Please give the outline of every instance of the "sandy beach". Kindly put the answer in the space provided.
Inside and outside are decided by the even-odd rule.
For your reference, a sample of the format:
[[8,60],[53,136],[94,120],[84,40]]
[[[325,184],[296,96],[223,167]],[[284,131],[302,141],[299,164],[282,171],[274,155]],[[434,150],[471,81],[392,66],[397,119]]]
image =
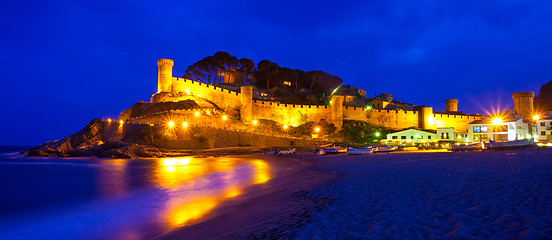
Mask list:
[[[552,149],[525,149],[519,150],[449,153],[397,153],[362,156],[331,155],[319,156],[305,153],[273,159],[283,164],[289,164],[289,171],[281,173],[262,188],[252,189],[241,200],[221,206],[218,216],[207,221],[160,236],[159,239],[205,239],[209,238],[226,239],[261,239],[265,238],[290,239],[439,239],[448,238],[501,239],[543,239],[552,237]],[[296,166],[301,163],[305,168]]]

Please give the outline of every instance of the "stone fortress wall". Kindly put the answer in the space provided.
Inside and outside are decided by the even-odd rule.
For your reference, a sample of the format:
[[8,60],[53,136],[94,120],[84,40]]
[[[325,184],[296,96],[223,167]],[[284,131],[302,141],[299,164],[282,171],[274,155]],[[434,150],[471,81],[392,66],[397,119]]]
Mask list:
[[[324,105],[306,105],[284,104],[272,101],[253,100],[252,95],[252,86],[241,86],[241,92],[231,91],[195,81],[174,77],[168,78],[168,74],[172,74],[172,60],[161,58],[158,62],[159,69],[158,92],[170,91],[175,92],[187,92],[208,99],[226,111],[235,110],[240,112],[241,120],[247,123],[257,119],[266,119],[289,125],[294,124],[299,125],[305,122],[312,121],[317,122],[323,120],[334,124],[340,130],[344,120],[351,120],[364,121],[377,126],[382,126],[396,130],[408,128],[433,129],[444,127],[454,127],[455,130],[463,132],[467,131],[469,122],[481,119],[481,116],[454,114],[434,114],[432,107],[422,107],[420,111],[372,109],[343,106],[343,96],[332,96],[331,100],[332,104],[328,106]],[[446,100],[447,108],[457,110],[457,100]]]

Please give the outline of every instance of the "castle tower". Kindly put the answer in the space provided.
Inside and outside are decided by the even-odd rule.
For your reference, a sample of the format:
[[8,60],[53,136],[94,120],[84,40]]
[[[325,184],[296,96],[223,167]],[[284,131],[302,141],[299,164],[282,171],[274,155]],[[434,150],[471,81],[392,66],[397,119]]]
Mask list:
[[446,108],[446,112],[457,112],[458,110],[458,99],[447,99],[445,100]]
[[158,93],[161,92],[169,92],[173,89],[171,89],[172,83],[172,69],[174,65],[174,61],[170,59],[159,59],[157,60],[158,68]]
[[526,92],[517,92],[512,94],[512,97],[514,101],[514,109],[516,113],[524,118],[529,119],[531,119],[531,116],[533,112],[533,104],[534,92],[530,91]]
[[242,106],[240,112],[241,119],[244,123],[248,123],[252,122],[252,107],[253,103],[252,96],[252,87],[250,86],[241,86],[240,102]]
[[433,109],[432,107],[421,107],[418,113],[419,127],[423,129],[430,129],[432,125],[433,117],[432,119]]
[[342,129],[343,121],[343,106],[344,96],[334,95],[332,95],[331,100],[331,124],[332,122],[337,129],[337,131],[338,131]]

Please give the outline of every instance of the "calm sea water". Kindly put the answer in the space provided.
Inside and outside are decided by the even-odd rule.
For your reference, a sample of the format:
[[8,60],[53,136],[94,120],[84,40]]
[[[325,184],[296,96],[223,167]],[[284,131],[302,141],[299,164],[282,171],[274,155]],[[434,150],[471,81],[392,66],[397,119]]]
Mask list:
[[233,157],[142,159],[91,159],[79,158],[69,159],[47,158],[26,158],[16,154],[26,148],[1,147],[0,152],[0,239],[150,239],[171,230],[203,220],[225,201],[239,197],[248,186],[266,183],[272,176],[271,165],[260,159]]

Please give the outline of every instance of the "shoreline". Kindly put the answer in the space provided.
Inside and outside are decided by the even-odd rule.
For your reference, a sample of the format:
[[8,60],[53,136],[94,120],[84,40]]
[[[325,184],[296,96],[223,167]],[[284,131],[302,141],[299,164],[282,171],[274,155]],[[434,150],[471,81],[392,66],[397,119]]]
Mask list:
[[[344,175],[327,170],[316,169],[316,164],[310,156],[317,157],[313,154],[299,153],[300,154],[279,157],[268,155],[261,155],[263,159],[280,165],[283,174],[278,175],[263,186],[250,187],[241,199],[227,202],[216,211],[220,214],[210,219],[160,235],[154,239],[239,239],[244,238],[248,239],[267,238],[284,239],[292,237],[292,230],[296,229],[310,219],[313,213],[323,208],[336,200],[323,197],[313,197],[309,194],[318,188],[333,184]],[[257,154],[248,154],[248,156],[260,156]]]

